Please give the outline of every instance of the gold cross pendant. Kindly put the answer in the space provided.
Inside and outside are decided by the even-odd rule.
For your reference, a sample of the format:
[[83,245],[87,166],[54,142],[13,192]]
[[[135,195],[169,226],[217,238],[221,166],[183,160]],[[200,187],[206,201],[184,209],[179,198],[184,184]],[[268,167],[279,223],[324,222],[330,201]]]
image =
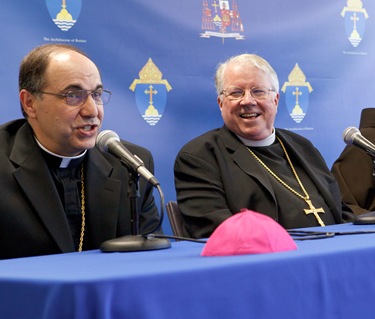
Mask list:
[[309,207],[309,209],[304,209],[304,210],[306,214],[307,215],[311,213],[314,214],[314,215],[321,226],[325,226],[324,222],[322,220],[318,214],[319,213],[325,213],[323,209],[324,208],[315,208],[312,203],[311,200],[307,199],[304,199],[308,205]]

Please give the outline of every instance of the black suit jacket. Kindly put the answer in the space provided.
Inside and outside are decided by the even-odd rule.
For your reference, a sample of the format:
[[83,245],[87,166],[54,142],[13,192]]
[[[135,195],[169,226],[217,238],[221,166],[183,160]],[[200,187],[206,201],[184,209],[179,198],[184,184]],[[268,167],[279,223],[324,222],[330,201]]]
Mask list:
[[[347,145],[334,163],[332,167],[332,171],[336,178],[342,194],[342,199],[351,209],[357,215],[371,211],[375,211],[375,177],[372,175],[375,174],[375,170],[372,157],[363,150],[357,146]],[[375,143],[375,108],[367,108],[362,110],[361,115],[359,129],[363,136],[373,143]]]
[[[185,221],[188,232],[194,237],[209,237],[216,227],[226,219],[244,208],[263,213],[277,220],[279,212],[275,194],[266,171],[262,169],[260,170],[255,158],[251,156],[247,148],[227,127],[223,127],[208,132],[186,144],[177,155],[174,168],[175,174],[175,182],[178,204]],[[335,222],[342,223],[342,210],[339,189],[322,156],[308,140],[301,136],[289,131],[277,129],[276,134],[283,142],[291,156],[298,159],[298,164],[303,168],[314,183],[332,212]]]
[[[28,256],[70,252],[74,251],[74,245],[61,201],[41,150],[35,141],[31,127],[25,120],[17,120],[4,124],[0,128],[0,259]],[[127,194],[129,178],[129,173],[126,167],[117,159],[111,155],[103,153],[96,147],[87,151],[84,161],[85,175],[86,226],[83,246],[83,250],[97,249],[103,241],[125,235],[131,234],[130,213],[130,202]],[[140,178],[140,195],[137,205],[140,216],[140,232],[150,231],[158,222],[159,218],[153,195],[153,187]],[[124,142],[127,148],[142,159],[149,170],[153,172],[153,160],[149,151],[131,143]]]

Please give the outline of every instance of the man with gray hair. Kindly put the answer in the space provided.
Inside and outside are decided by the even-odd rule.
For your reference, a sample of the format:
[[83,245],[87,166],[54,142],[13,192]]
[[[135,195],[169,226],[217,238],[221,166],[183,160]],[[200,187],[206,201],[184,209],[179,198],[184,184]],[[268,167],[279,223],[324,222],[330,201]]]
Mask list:
[[279,84],[277,74],[266,60],[256,54],[243,54],[231,58],[218,66],[215,77],[218,104],[224,123],[222,127],[210,131],[188,142],[177,155],[174,168],[176,192],[179,207],[184,219],[186,229],[191,236],[197,238],[209,237],[219,224],[244,208],[268,215],[288,229],[293,228],[330,225],[342,222],[342,209],[339,189],[322,156],[309,140],[292,132],[274,127],[279,99]]

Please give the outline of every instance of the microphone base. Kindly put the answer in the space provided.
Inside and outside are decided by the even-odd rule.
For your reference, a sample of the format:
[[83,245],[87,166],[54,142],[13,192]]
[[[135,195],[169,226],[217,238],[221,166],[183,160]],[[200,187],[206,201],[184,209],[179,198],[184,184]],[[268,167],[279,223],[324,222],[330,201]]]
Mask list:
[[128,235],[105,241],[101,244],[100,249],[103,252],[121,252],[144,251],[153,250],[166,249],[171,247],[170,241],[165,238],[145,237],[141,235]]

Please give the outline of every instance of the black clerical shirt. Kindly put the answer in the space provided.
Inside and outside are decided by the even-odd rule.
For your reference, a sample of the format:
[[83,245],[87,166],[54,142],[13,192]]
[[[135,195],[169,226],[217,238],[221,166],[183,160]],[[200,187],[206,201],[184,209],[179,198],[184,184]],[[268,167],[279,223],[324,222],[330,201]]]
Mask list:
[[60,167],[62,160],[62,158],[54,156],[44,151],[42,151],[59,194],[66,216],[75,246],[76,249],[78,249],[80,237],[82,221],[81,192],[81,169],[84,157],[76,159],[72,159],[67,167]]

